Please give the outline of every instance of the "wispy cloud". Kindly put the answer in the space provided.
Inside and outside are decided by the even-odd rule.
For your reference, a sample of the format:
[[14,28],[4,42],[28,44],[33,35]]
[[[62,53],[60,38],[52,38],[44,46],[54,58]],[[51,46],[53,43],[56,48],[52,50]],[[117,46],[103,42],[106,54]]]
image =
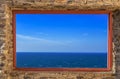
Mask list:
[[31,40],[44,40],[39,38],[29,36],[18,34],[16,34],[17,38],[19,38]]
[[45,39],[35,37],[29,36],[18,34],[15,35],[19,38],[31,40],[39,40],[50,41]]
[[17,34],[16,33],[17,38],[26,39],[27,40],[38,41],[42,43],[47,43],[51,44],[49,43],[53,44],[66,45],[66,44],[61,41],[58,41],[46,39],[34,37],[25,35]]

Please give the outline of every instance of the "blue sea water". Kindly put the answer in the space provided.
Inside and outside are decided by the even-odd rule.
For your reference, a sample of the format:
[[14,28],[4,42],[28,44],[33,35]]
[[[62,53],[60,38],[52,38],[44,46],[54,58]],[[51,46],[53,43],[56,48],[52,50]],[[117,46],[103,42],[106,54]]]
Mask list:
[[17,52],[16,62],[17,62],[16,64],[19,69],[19,67],[22,68],[107,68],[107,53],[73,53],[75,52],[71,53],[62,53],[64,52],[58,53],[50,53],[38,52],[40,53],[36,52]]

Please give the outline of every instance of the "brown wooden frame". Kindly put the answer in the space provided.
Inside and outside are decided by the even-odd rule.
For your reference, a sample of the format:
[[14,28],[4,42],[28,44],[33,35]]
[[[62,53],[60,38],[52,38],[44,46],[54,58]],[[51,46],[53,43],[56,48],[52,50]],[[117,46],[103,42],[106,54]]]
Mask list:
[[[112,63],[113,65],[112,60],[112,12],[110,11],[105,11],[101,10],[95,11],[96,10],[91,10],[83,11],[85,10],[77,11],[61,10],[13,10],[12,13],[13,19],[12,17],[13,27],[13,43],[14,41],[13,46],[14,51],[13,54],[13,66],[15,70],[31,71],[83,71],[81,72],[85,71],[94,72],[111,71],[112,69]],[[109,22],[108,37],[108,53],[107,64],[107,68],[17,68],[16,65],[16,14],[19,14],[17,13],[22,14],[108,14],[109,16]]]

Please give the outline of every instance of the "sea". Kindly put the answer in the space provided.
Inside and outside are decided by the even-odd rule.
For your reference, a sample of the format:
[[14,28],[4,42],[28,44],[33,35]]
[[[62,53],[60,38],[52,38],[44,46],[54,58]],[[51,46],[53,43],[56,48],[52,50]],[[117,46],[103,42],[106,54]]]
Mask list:
[[89,52],[85,53],[87,52],[66,52],[68,53],[64,52],[17,52],[16,55],[16,66],[19,68],[107,68],[107,53],[103,52],[98,53],[92,52],[94,53]]

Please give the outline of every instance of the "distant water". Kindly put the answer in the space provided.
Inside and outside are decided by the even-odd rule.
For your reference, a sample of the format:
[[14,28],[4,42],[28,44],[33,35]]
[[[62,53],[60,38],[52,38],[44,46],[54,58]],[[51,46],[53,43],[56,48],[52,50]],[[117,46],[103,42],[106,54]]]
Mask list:
[[77,67],[82,68],[106,68],[107,66],[107,53],[46,53],[42,52],[44,53],[39,52],[41,53],[34,52],[30,53],[32,52],[17,52],[17,67],[20,68],[18,67],[27,68],[69,68],[67,67],[72,68],[79,68]]

